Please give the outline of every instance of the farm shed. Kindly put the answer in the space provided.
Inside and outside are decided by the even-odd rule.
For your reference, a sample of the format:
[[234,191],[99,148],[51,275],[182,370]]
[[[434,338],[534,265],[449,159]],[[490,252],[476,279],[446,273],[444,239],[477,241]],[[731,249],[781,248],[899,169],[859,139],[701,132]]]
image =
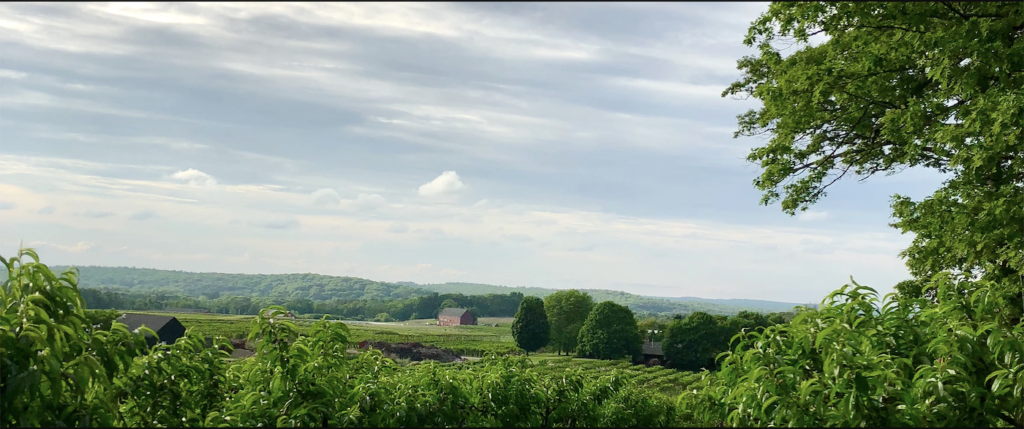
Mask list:
[[664,360],[664,355],[661,342],[654,342],[648,337],[642,346],[643,361],[649,365],[661,365]]
[[476,325],[476,320],[467,309],[459,308],[446,308],[441,310],[438,316],[437,326],[443,326]]
[[141,327],[145,326],[152,330],[157,334],[158,338],[152,336],[147,334],[146,338],[147,344],[151,347],[156,344],[158,340],[163,344],[172,344],[179,338],[185,336],[185,327],[174,317],[168,316],[126,313],[116,320],[126,325],[129,332],[134,332]]

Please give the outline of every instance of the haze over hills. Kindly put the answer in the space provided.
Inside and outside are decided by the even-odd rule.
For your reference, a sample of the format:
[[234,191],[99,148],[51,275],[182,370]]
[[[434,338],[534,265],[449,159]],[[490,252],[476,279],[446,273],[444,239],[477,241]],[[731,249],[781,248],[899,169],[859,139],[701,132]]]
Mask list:
[[713,299],[694,297],[650,297],[653,298],[665,299],[671,301],[696,302],[707,302],[732,306],[756,308],[769,311],[789,311],[794,307],[799,305],[816,308],[818,304],[817,302],[810,302],[801,304],[784,302],[762,300],[742,299]]
[[[142,268],[86,266],[78,267],[80,274],[79,285],[83,288],[103,288],[138,293],[166,293],[213,298],[224,296],[272,297],[295,299],[326,300],[336,299],[389,301],[428,295],[432,293],[474,295],[521,293],[528,296],[544,297],[559,290],[533,287],[515,287],[469,283],[423,284],[409,282],[382,282],[359,278],[313,274],[246,274],[200,273]],[[609,300],[629,307],[637,313],[684,314],[700,311],[716,314],[730,315],[745,310],[766,312],[785,311],[799,304],[766,301],[737,299],[723,300],[683,297],[673,298],[643,296],[615,290],[581,289],[590,294],[596,302]],[[56,272],[63,271],[67,266],[50,266]]]
[[[804,304],[759,300],[739,299],[712,299],[692,297],[665,297],[643,296],[615,290],[595,289],[578,289],[588,293],[598,302],[607,300],[626,305],[648,308],[672,308],[681,303],[706,303],[717,307],[738,309],[734,311],[749,310],[775,312],[792,310],[793,307]],[[553,289],[533,287],[515,287],[472,283],[450,282],[442,284],[419,284],[412,282],[397,282],[397,284],[413,287],[423,288],[440,293],[485,294],[495,293],[504,294],[515,291],[530,296],[544,297],[558,291],[558,289]]]

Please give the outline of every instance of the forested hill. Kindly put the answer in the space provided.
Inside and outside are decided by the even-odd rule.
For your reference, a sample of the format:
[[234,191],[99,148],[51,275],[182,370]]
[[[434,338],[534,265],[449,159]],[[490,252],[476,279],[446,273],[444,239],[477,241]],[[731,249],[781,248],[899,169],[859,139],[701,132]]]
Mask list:
[[[275,274],[271,275],[251,274],[198,273],[140,268],[84,266],[78,268],[80,272],[79,286],[85,288],[99,288],[120,289],[127,292],[159,292],[181,294],[198,297],[203,296],[213,299],[223,296],[275,297],[312,300],[316,301],[333,299],[390,301],[428,295],[429,291],[393,283],[379,282],[360,278],[332,276],[313,274]],[[52,266],[55,272],[63,271],[66,266]]]
[[[358,278],[310,274],[244,274],[198,273],[140,268],[80,266],[80,287],[110,289],[136,293],[167,293],[214,299],[224,296],[243,296],[321,301],[334,299],[379,301],[388,302],[429,295],[434,292],[442,294],[485,295],[518,292],[528,296],[544,297],[558,290],[554,289],[527,287],[513,287],[466,283],[418,284],[409,282],[387,283]],[[619,291],[586,289],[596,302],[610,301],[627,306],[637,313],[674,314],[686,314],[701,310],[711,314],[733,315],[743,310],[765,311],[786,311],[796,304],[738,299],[735,305],[697,298],[691,301],[642,296]],[[63,271],[67,266],[52,266],[56,272]]]
[[[580,289],[591,295],[596,303],[609,300],[629,307],[633,310],[653,313],[684,314],[696,311],[702,311],[712,314],[732,315],[742,310],[766,312],[788,311],[800,304],[770,301],[737,299],[710,299],[685,297],[673,298],[642,296],[620,291],[596,289]],[[419,284],[411,282],[397,282],[401,285],[420,288],[439,293],[484,294],[506,294],[510,292],[518,292],[528,296],[544,297],[558,291],[554,289],[531,287],[514,287],[483,284],[450,282],[442,284]]]

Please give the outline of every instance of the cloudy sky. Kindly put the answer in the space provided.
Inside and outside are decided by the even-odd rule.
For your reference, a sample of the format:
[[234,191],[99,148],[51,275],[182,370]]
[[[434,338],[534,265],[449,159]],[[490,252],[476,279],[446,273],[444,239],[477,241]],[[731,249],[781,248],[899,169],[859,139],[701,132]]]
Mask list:
[[750,185],[758,170],[743,158],[761,139],[732,139],[736,115],[757,103],[719,96],[739,75],[734,62],[752,51],[741,44],[748,23],[767,7],[762,3],[578,3],[128,4],[6,4],[0,7],[0,254],[11,256],[21,243],[37,249],[46,263],[254,273],[309,272],[393,281],[437,282],[460,281],[522,286],[608,288],[649,295],[815,302],[850,279],[885,290],[908,274],[897,254],[911,239],[888,227],[890,194],[902,193],[919,199],[935,188],[939,178],[915,171],[836,185],[824,202],[795,218],[758,204],[759,193]]

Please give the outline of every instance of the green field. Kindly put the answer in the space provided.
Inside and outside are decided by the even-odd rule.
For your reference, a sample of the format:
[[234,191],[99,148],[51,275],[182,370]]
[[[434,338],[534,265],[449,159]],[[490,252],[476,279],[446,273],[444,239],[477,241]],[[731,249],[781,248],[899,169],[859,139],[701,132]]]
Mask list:
[[644,365],[635,365],[626,360],[614,361],[565,357],[538,359],[534,370],[543,375],[558,374],[573,366],[581,368],[588,376],[597,377],[610,374],[617,369],[625,377],[638,383],[640,387],[657,391],[674,397],[679,395],[689,385],[699,380],[699,374],[658,366],[648,367]]
[[[656,391],[674,398],[689,386],[699,380],[700,374],[658,366],[650,367],[643,365],[637,365],[625,360],[614,361],[576,358],[566,356],[560,357],[553,357],[549,354],[541,354],[536,356],[531,355],[531,359],[535,365],[532,370],[543,376],[550,376],[560,374],[571,368],[580,368],[586,377],[595,379],[604,376],[611,375],[617,371],[619,375],[637,383],[640,388]],[[476,365],[480,365],[479,361],[463,363],[448,363],[439,365],[454,367]]]
[[[511,318],[481,318],[477,326],[437,327],[432,319],[422,319],[400,322],[347,322],[354,342],[370,339],[389,342],[416,342],[451,349],[463,356],[477,357],[492,354],[520,354],[511,335]],[[640,386],[673,396],[677,395],[690,384],[697,380],[697,374],[655,366],[635,365],[627,361],[610,361],[559,356],[554,353],[532,353],[528,358],[535,364],[534,370],[542,375],[558,374],[572,367],[580,367],[588,376],[597,377],[608,375],[617,370],[624,376],[637,382]],[[143,312],[149,314],[173,315],[185,326],[208,336],[244,337],[254,316],[156,312]],[[295,323],[303,332],[316,321],[296,318]],[[471,361],[466,363],[446,364],[441,365],[472,365],[476,363]],[[497,323],[498,327],[486,326]]]
[[[380,322],[347,322],[353,342],[372,339],[394,343],[399,342],[416,342],[451,349],[460,355],[476,357],[492,354],[519,354],[511,334],[511,318],[481,318],[477,326],[437,327],[432,319],[421,319],[409,321],[384,323]],[[187,328],[193,329],[205,336],[221,336],[229,338],[244,338],[249,331],[249,327],[254,316],[162,312],[156,311],[134,312],[132,313],[171,315],[175,317]],[[316,321],[307,319],[295,319],[294,323],[304,332]],[[498,323],[498,327],[486,325]]]

